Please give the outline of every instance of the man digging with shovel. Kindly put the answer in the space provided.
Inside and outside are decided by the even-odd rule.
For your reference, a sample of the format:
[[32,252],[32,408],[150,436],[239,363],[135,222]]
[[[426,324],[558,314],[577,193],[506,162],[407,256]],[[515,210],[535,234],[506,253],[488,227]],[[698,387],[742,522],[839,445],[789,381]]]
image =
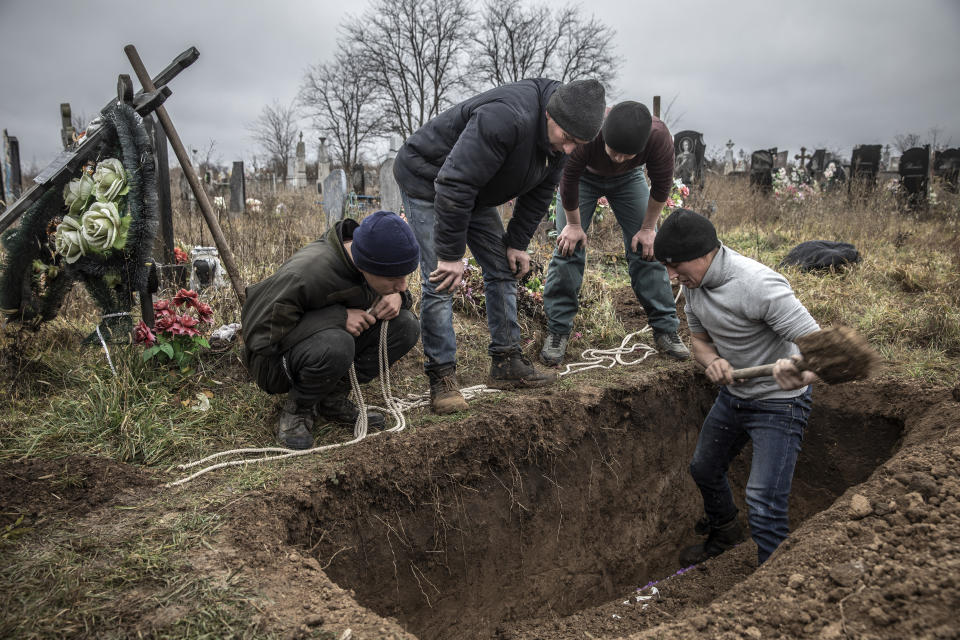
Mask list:
[[[705,542],[682,550],[680,560],[686,566],[717,556],[741,541],[744,535],[727,478],[727,467],[749,440],[754,446],[746,497],[751,534],[758,547],[758,563],[763,563],[789,534],[787,510],[794,469],[811,406],[811,384],[818,376],[811,371],[800,371],[795,360],[801,353],[794,340],[820,330],[817,323],[796,297],[788,281],[773,270],[722,245],[710,220],[683,208],[666,218],[653,244],[656,258],[665,265],[670,279],[676,278],[682,286],[694,357],[704,368],[709,381],[723,386],[702,427],[690,471],[701,492],[706,515],[696,526],[697,533],[708,534]],[[738,383],[734,375],[735,368],[775,361],[771,376]]]

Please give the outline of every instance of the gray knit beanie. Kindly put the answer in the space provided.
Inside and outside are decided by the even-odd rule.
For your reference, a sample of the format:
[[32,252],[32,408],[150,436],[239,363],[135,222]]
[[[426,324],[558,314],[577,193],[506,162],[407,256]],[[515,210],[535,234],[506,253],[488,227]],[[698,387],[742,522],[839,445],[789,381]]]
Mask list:
[[598,80],[589,79],[572,81],[560,86],[553,94],[547,103],[547,111],[553,120],[570,135],[580,140],[591,141],[596,137],[602,124],[605,107],[605,90]]
[[632,101],[624,101],[611,108],[604,121],[602,129],[604,141],[611,149],[622,154],[640,154],[644,149],[651,133],[652,117],[646,106],[638,102]]

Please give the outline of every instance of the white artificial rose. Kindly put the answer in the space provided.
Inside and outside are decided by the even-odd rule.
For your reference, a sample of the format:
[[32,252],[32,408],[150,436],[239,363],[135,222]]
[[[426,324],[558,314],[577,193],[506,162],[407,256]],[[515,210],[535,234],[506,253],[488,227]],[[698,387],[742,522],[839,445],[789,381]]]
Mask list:
[[87,244],[88,250],[99,253],[104,253],[113,249],[121,249],[126,242],[126,235],[129,224],[129,218],[123,220],[115,203],[111,202],[95,202],[81,219],[81,233]]
[[65,203],[69,210],[70,214],[75,216],[80,214],[84,210],[94,188],[94,181],[88,174],[83,173],[80,178],[72,180],[65,186],[63,193]]
[[99,162],[93,176],[93,181],[95,185],[94,192],[98,201],[105,202],[112,201],[129,191],[126,173],[120,160],[112,157]]
[[81,256],[86,254],[87,249],[86,242],[82,234],[80,222],[68,215],[63,217],[63,222],[57,226],[55,237],[55,243],[56,251],[63,256],[67,263],[75,263]]

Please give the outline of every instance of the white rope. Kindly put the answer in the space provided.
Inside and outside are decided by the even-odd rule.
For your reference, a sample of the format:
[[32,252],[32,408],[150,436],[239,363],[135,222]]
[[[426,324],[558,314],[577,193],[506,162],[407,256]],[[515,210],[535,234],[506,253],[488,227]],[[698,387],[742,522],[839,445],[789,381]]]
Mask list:
[[[100,323],[98,323],[95,331],[100,341],[106,356],[109,365],[114,377],[116,377],[117,373],[114,365],[112,361],[111,355],[105,339],[100,328]],[[101,322],[108,318],[130,316],[130,312],[118,312],[116,313],[112,313],[101,316]]]
[[[355,368],[352,364],[349,373],[353,396],[358,409],[358,417],[354,429],[354,438],[345,442],[330,444],[303,450],[293,450],[277,447],[234,449],[213,454],[197,461],[176,466],[182,470],[186,470],[225,456],[275,453],[279,455],[229,461],[208,466],[182,479],[165,484],[166,488],[182,485],[206,473],[223,468],[291,458],[319,453],[356,444],[362,440],[385,433],[398,433],[406,428],[405,411],[430,405],[429,393],[409,394],[403,400],[392,396],[387,347],[387,331],[388,321],[384,320],[381,325],[378,360],[380,389],[386,406],[369,405],[369,408],[378,409],[395,419],[394,426],[379,432],[368,433],[367,408],[356,375]],[[604,349],[588,348],[581,352],[582,361],[568,364],[559,377],[596,368],[610,369],[617,365],[630,366],[641,363],[657,351],[643,342],[629,343],[634,337],[651,331],[651,326],[645,325],[642,329],[625,336],[619,347]],[[468,401],[487,393],[498,393],[503,390],[481,384],[460,389],[460,393]],[[638,351],[644,353],[641,357],[625,361],[624,356]],[[680,299],[679,291],[674,303]]]

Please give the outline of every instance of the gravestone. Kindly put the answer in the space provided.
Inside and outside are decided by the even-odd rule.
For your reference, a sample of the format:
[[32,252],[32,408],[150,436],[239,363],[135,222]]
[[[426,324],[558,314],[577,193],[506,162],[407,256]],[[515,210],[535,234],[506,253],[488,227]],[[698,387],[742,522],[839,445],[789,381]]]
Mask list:
[[885,170],[888,171],[890,166],[890,145],[888,144],[883,147],[881,159],[881,170]]
[[769,193],[772,189],[772,174],[774,165],[774,161],[777,151],[776,147],[771,149],[754,151],[751,155],[750,174],[750,185],[757,188],[764,193]]
[[774,164],[774,168],[778,170],[782,168],[783,169],[787,169],[789,155],[788,150],[780,151],[775,154]]
[[826,149],[816,149],[806,165],[807,174],[816,179],[820,179],[821,178],[826,167]]
[[323,182],[323,206],[328,226],[332,225],[336,222],[342,220],[344,216],[346,202],[346,198],[348,191],[347,178],[345,173],[342,169],[338,169],[331,172]]
[[934,165],[934,175],[943,180],[946,189],[955,194],[958,190],[958,183],[960,183],[960,149],[954,148],[944,150],[935,152]]
[[856,180],[867,186],[875,186],[878,172],[880,167],[881,149],[881,145],[878,144],[874,145],[860,145],[854,148],[851,160],[850,169],[850,176],[851,180],[848,183],[848,191],[851,187]]
[[379,174],[380,196],[380,209],[400,213],[402,200],[400,188],[394,176],[393,170],[395,161],[395,158],[391,156],[381,164]]
[[233,161],[232,170],[230,177],[230,192],[229,213],[244,213],[246,197],[245,192],[245,184],[244,163],[241,161]]
[[21,194],[21,174],[18,139],[14,136],[9,136],[6,129],[3,129],[3,156],[2,160],[3,188],[2,199],[9,205],[18,200]]
[[734,171],[735,171],[735,162],[733,150],[734,144],[731,139],[726,144],[727,149],[725,156],[723,170],[724,175],[728,175]]
[[906,195],[907,206],[912,209],[917,209],[925,207],[927,202],[929,179],[929,167],[930,153],[929,144],[922,147],[916,147],[909,149],[903,153],[900,159],[898,171],[900,176],[900,181]]
[[303,134],[301,131],[298,144],[297,142],[294,164],[292,186],[295,189],[302,189],[307,186],[306,173],[305,145],[303,141]]
[[317,185],[318,193],[322,195],[323,193],[323,183],[330,174],[330,164],[329,155],[326,146],[326,138],[321,136],[318,154],[318,166]]
[[355,194],[361,195],[365,194],[365,175],[363,163],[357,163],[353,165],[350,183]]
[[894,172],[898,172],[899,170],[900,156],[892,156],[889,160],[888,167],[888,171]]
[[705,148],[702,133],[690,130],[685,130],[674,135],[675,159],[674,177],[682,180],[685,185],[703,185],[704,175],[703,169]]
[[68,149],[73,143],[75,138],[76,132],[72,122],[72,115],[71,108],[69,103],[61,103],[60,106],[62,126],[61,133],[61,140],[64,150]]

